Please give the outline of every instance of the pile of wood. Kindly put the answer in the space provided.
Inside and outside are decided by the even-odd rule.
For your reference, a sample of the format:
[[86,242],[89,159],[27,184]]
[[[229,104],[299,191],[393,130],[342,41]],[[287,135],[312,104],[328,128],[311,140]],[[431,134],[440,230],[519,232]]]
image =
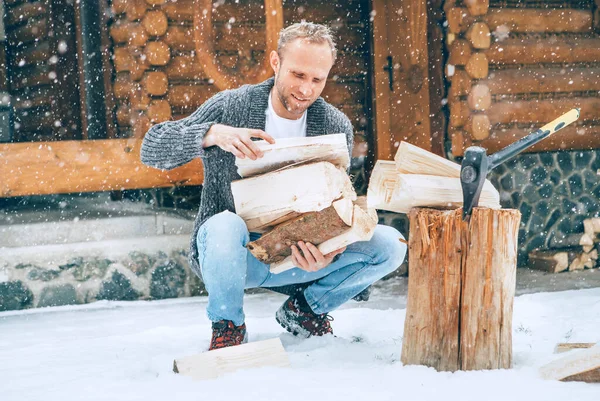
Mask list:
[[588,269],[600,267],[600,261],[598,257],[600,250],[600,218],[589,218],[584,221],[584,232],[572,234],[560,238],[554,237],[549,244],[551,249],[547,250],[534,250],[529,255],[529,259],[531,267],[536,269],[553,273],[568,271]]
[[[413,207],[430,207],[438,209],[454,209],[462,206],[463,198],[460,180],[460,165],[417,147],[406,142],[401,142],[393,161],[378,160],[373,170],[367,195],[368,199],[368,206],[372,208],[402,213],[408,213]],[[499,194],[490,182],[486,180],[480,196],[479,206],[495,209],[500,209]]]
[[278,273],[294,267],[291,258],[291,246],[300,241],[313,243],[324,255],[355,242],[368,240],[372,237],[377,221],[375,210],[366,208],[366,198],[358,199],[347,173],[349,159],[345,135],[337,134],[316,137],[279,139],[274,145],[261,141],[256,142],[265,155],[257,160],[237,159],[238,172],[243,179],[232,182],[231,186],[237,214],[244,219],[250,231],[264,233],[261,238],[248,244],[247,248],[258,259],[270,266],[272,272]]

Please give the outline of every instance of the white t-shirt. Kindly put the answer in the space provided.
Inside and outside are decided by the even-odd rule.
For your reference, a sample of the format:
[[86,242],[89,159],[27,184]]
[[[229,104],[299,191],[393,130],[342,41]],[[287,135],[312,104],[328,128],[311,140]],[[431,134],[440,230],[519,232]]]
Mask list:
[[272,94],[270,92],[268,99],[268,106],[266,110],[266,119],[265,132],[272,136],[274,139],[294,137],[305,137],[307,129],[307,111],[304,112],[301,118],[294,120],[283,118],[277,115],[273,107],[271,98]]

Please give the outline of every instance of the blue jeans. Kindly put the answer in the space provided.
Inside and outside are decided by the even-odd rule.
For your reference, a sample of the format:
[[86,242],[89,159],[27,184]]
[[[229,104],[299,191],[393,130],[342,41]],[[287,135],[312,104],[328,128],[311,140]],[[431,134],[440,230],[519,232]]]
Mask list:
[[403,261],[406,253],[406,245],[398,240],[403,236],[395,229],[388,226],[378,225],[371,240],[349,245],[336,261],[316,272],[308,272],[296,267],[278,274],[270,273],[269,266],[256,259],[245,247],[247,243],[260,237],[258,233],[249,233],[244,221],[236,214],[226,211],[210,217],[201,227],[197,236],[197,241],[202,278],[209,294],[207,310],[208,317],[211,321],[230,320],[236,325],[244,324],[243,299],[245,288],[272,287],[308,282],[317,280],[304,291],[305,298],[314,312],[319,314],[332,311],[361,292],[371,284],[397,269]]

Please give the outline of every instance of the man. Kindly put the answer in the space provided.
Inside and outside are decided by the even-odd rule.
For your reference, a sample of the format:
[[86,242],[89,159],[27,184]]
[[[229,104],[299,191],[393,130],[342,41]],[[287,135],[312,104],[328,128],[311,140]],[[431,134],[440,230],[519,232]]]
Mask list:
[[298,23],[281,30],[277,51],[270,53],[270,63],[276,76],[258,85],[245,85],[239,88],[220,92],[207,101],[190,116],[182,120],[163,122],[152,127],[145,136],[140,157],[146,165],[162,169],[173,169],[200,156],[204,165],[204,183],[200,208],[191,242],[190,262],[193,270],[202,278],[209,294],[207,314],[212,323],[213,334],[209,350],[241,344],[247,340],[243,308],[244,288],[285,286],[291,284],[314,282],[303,291],[290,297],[276,313],[276,320],[289,332],[306,337],[332,333],[330,312],[358,294],[374,282],[396,269],[404,259],[406,248],[399,240],[402,234],[390,227],[377,225],[373,238],[324,255],[313,244],[301,242],[292,247],[292,259],[296,267],[280,274],[271,274],[268,266],[258,261],[245,247],[247,243],[260,237],[258,233],[249,233],[244,221],[235,214],[234,202],[230,186],[232,180],[240,179],[235,167],[235,157],[255,159],[263,156],[251,138],[262,139],[274,144],[277,138],[311,136],[342,133],[346,135],[350,155],[353,143],[353,128],[347,117],[320,97],[336,57],[336,48],[329,29],[321,24]]

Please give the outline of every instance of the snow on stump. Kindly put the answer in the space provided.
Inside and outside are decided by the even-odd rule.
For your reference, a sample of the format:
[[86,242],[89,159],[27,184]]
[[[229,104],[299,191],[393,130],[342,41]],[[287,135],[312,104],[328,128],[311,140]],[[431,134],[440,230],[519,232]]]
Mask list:
[[423,208],[415,208],[410,211],[409,262],[409,281],[407,306],[401,360],[404,365],[424,365],[443,371],[494,369],[510,368],[512,357],[512,314],[516,279],[517,241],[520,211],[508,209],[475,208],[469,222],[462,221],[462,209],[447,211]]

